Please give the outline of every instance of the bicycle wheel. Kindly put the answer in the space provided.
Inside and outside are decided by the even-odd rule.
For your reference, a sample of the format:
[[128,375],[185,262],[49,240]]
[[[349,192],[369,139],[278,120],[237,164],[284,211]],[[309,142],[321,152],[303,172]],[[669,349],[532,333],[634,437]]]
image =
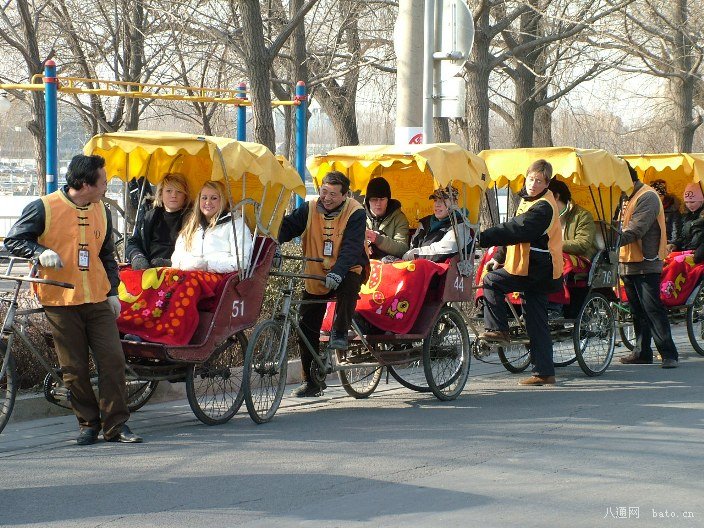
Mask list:
[[148,402],[154,394],[158,385],[159,381],[131,380],[133,381],[127,380],[127,402],[129,411],[134,412],[138,410]]
[[596,376],[605,372],[612,360],[615,344],[615,325],[614,316],[608,299],[602,294],[593,292],[588,298],[580,311],[574,330],[574,347],[580,367],[589,376]]
[[423,353],[423,362],[427,383],[433,393],[438,399],[446,401],[455,399],[461,392],[465,385],[469,374],[470,360],[470,346],[469,337],[465,322],[460,313],[445,305],[434,323],[429,336],[424,340]]
[[520,373],[526,370],[530,363],[531,360],[529,351],[525,344],[506,344],[498,347],[498,355],[502,364],[506,370],[512,373]]
[[687,330],[690,342],[697,353],[704,356],[704,287],[702,287],[697,294],[694,303],[687,309]]
[[14,359],[7,346],[7,342],[3,338],[0,342],[0,433],[3,430],[9,419],[13,409],[18,386],[18,382]]
[[[372,394],[378,385],[382,375],[383,367],[378,366],[376,367],[357,367],[338,371],[338,376],[343,387],[347,394],[357,399],[361,399],[366,398]],[[338,363],[341,355],[338,350]]]
[[284,329],[281,322],[273,319],[269,319],[259,323],[253,332],[245,355],[244,368],[244,395],[248,412],[252,420],[259,424],[265,423],[271,420],[275,414],[279,406],[285,390],[287,371],[287,344],[284,340]]
[[635,342],[636,338],[635,334],[635,330],[632,322],[620,322],[619,325],[619,331],[621,342],[628,350],[633,351],[635,347]]
[[[422,357],[405,363],[387,366],[388,371],[393,378],[404,387],[417,392],[429,392],[431,391],[426,378]],[[411,345],[415,347],[420,347],[422,343],[418,342]]]
[[577,361],[577,358],[572,341],[571,339],[566,339],[565,336],[556,336],[560,339],[565,339],[567,340],[557,340],[553,337],[553,362],[555,367],[562,367],[567,366]]
[[190,366],[187,370],[186,381],[186,391],[189,404],[196,417],[202,422],[208,425],[219,425],[227,422],[238,412],[243,400],[242,373],[242,362],[243,352],[247,347],[247,339],[241,331],[230,338],[228,346],[218,354],[202,364]]

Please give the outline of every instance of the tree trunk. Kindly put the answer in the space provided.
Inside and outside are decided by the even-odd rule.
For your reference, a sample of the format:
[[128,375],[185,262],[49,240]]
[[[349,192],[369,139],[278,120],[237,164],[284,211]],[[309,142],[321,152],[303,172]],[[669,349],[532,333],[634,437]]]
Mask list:
[[449,123],[449,118],[443,117],[434,117],[433,120],[433,132],[436,143],[446,143],[451,141]]
[[[512,134],[512,148],[533,147],[533,132],[537,105],[535,99],[536,80],[535,76],[536,66],[542,48],[536,47],[527,52],[517,55],[515,59],[516,65],[513,77],[515,88],[514,116]],[[532,11],[520,16],[520,33],[519,42],[523,43],[533,41],[539,38],[539,24],[541,16],[538,12]]]
[[533,146],[538,147],[552,147],[554,146],[552,138],[552,111],[554,110],[547,105],[541,105],[536,110],[534,120],[533,142]]
[[489,15],[489,8],[485,8],[476,23],[474,42],[471,58],[465,66],[467,73],[466,119],[460,121],[460,126],[465,137],[466,147],[470,152],[476,153],[490,148],[489,139],[489,78],[491,70],[490,57],[490,48],[491,40],[488,35],[490,22]]
[[[292,34],[291,50],[292,60],[292,80],[294,84],[291,88],[292,95],[295,95],[296,83],[303,80],[307,85],[309,81],[309,72],[306,60],[307,54],[305,24],[301,23],[295,29]],[[303,126],[305,134],[307,138],[307,126],[308,122],[307,115],[302,124],[298,124],[298,112],[294,111],[292,107],[286,107],[290,109],[291,117],[291,124],[290,135],[291,139],[288,151],[290,160],[294,161],[297,148],[295,131],[298,126]],[[290,7],[290,18],[304,6],[304,0],[292,0]]]

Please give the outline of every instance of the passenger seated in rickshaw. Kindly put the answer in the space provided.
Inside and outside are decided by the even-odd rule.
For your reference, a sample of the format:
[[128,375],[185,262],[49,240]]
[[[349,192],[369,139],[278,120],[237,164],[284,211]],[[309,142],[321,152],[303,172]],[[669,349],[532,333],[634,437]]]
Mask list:
[[406,216],[401,209],[401,204],[398,200],[392,199],[390,185],[384,177],[378,177],[371,180],[367,187],[364,203],[367,217],[366,224],[366,237],[368,254],[370,258],[380,260],[388,256],[398,258],[402,257],[409,248],[408,238],[409,234],[409,224]]
[[700,183],[691,183],[686,186],[683,197],[685,206],[687,211],[683,217],[682,227],[679,234],[673,242],[668,245],[668,253],[675,251],[686,251],[690,250],[694,251],[694,260],[696,264],[704,261],[704,195]]
[[657,179],[650,184],[659,196],[664,208],[666,232],[667,236],[667,243],[670,244],[679,237],[682,221],[682,217],[680,211],[680,204],[678,199],[674,195],[667,193],[667,184],[665,180],[661,179]]
[[[403,260],[412,260],[416,258],[426,259],[435,262],[443,262],[459,253],[458,236],[461,246],[467,246],[472,241],[472,232],[465,222],[462,213],[454,208],[459,194],[457,189],[451,185],[446,188],[439,188],[428,198],[434,201],[434,214],[420,219],[418,227],[411,240],[411,248],[403,256]],[[454,216],[454,227],[451,212]]]
[[[577,204],[571,201],[571,192],[568,186],[562,181],[553,178],[549,185],[557,204],[562,228],[563,240],[563,253],[587,260],[576,263],[583,269],[584,264],[589,265],[596,251],[596,228],[592,214]],[[554,298],[550,295],[549,300],[548,314],[550,318],[558,318],[564,316],[571,318],[576,316],[588,292],[588,288],[583,283],[585,279],[572,272],[569,277],[565,276],[566,284],[569,290],[569,302],[566,306],[559,302],[554,302]],[[556,296],[565,297],[562,293]],[[567,274],[567,266],[564,273]]]
[[134,234],[128,238],[126,247],[125,256],[133,269],[140,270],[152,267],[170,266],[176,240],[182,227],[189,208],[188,187],[185,176],[179,173],[171,173],[166,175],[157,187],[155,200],[152,208],[143,215]]

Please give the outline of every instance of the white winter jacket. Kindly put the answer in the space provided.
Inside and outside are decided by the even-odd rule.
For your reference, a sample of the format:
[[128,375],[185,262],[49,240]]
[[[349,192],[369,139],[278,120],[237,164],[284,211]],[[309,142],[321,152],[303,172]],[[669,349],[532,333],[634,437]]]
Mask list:
[[251,258],[252,246],[252,234],[241,216],[235,220],[235,234],[232,227],[231,213],[227,212],[221,216],[214,227],[204,230],[201,225],[193,236],[191,251],[186,251],[184,238],[180,235],[177,239],[172,257],[172,267],[188,271],[200,270],[221,273],[228,273],[247,267]]

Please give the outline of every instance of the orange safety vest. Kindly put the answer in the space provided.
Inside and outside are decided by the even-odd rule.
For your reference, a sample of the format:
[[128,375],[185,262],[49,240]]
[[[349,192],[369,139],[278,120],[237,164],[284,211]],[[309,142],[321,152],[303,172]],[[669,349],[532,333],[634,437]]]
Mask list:
[[[657,220],[660,230],[660,239],[658,253],[659,260],[664,260],[667,255],[666,247],[667,243],[664,208],[659,197],[654,189],[645,183],[623,206],[622,221],[623,229],[627,228],[636,206],[637,201],[648,192],[655,193],[660,204]],[[638,240],[621,247],[619,253],[619,263],[635,263],[642,262],[644,259],[642,248],[642,240]]]
[[[65,266],[59,269],[39,267],[39,277],[74,284],[74,290],[49,285],[35,284],[35,290],[41,304],[47,306],[71,306],[105,301],[111,287],[107,274],[99,255],[107,233],[107,220],[105,208],[102,203],[90,204],[84,208],[76,205],[60,190],[41,198],[45,211],[45,227],[43,233],[37,238],[40,244],[56,252]],[[80,248],[88,251],[89,259],[87,268],[79,267],[78,256]]]
[[[306,228],[302,235],[302,244],[303,254],[310,257],[322,258],[324,262],[315,262],[307,261],[305,269],[306,274],[325,276],[336,263],[345,230],[350,216],[356,211],[363,208],[356,200],[348,198],[337,216],[328,219],[317,211],[317,199],[308,202],[309,211]],[[308,293],[322,295],[329,293],[329,289],[325,288],[324,282],[314,279],[305,279],[305,288]],[[332,242],[332,251],[330,256],[324,256],[324,248],[326,240]],[[350,271],[361,274],[363,267],[358,265],[351,267]]]
[[[548,234],[548,250],[551,255],[553,271],[552,276],[554,280],[562,277],[563,269],[562,246],[562,232],[557,205],[552,192],[548,190],[541,198],[533,201],[521,200],[516,212],[515,217],[525,213],[532,207],[543,200],[549,203],[552,209],[552,218],[550,223],[544,234]],[[504,268],[509,274],[520,276],[528,276],[529,272],[529,264],[531,247],[529,241],[517,244],[508,246],[506,252],[506,256]]]

